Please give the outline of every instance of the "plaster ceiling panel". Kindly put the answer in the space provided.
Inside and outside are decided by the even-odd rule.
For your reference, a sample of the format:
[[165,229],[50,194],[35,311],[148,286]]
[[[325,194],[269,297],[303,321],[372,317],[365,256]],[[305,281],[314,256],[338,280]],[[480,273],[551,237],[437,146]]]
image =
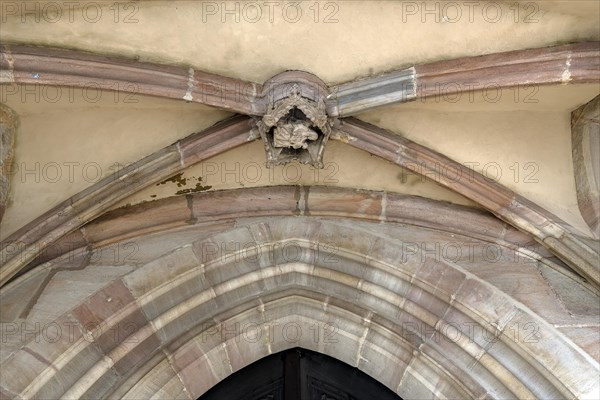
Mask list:
[[[85,95],[85,90],[34,86],[21,86],[16,94],[5,95],[5,103],[19,114],[20,121],[16,136],[14,161],[11,171],[11,189],[8,206],[0,229],[2,238],[6,237],[17,229],[57,204],[120,169],[194,132],[202,130],[231,115],[223,111],[196,104],[153,98],[136,94],[129,97],[123,93],[104,91],[91,91]],[[56,89],[61,90],[58,100],[54,101]]]
[[324,157],[324,168],[319,170],[306,165],[295,163],[269,168],[265,168],[265,151],[261,141],[256,141],[231,150],[185,169],[181,175],[149,187],[121,201],[114,208],[172,196],[209,190],[221,190],[248,187],[287,185],[295,185],[312,186],[319,185],[387,191],[415,195],[466,205],[475,206],[475,204],[463,196],[441,186],[430,180],[403,169],[392,163],[337,141],[330,141],[327,145]]
[[[600,12],[600,3],[596,1],[584,0],[560,0],[558,1],[540,1],[538,4],[541,10],[559,13],[569,14],[583,17],[593,15],[599,16]],[[527,4],[527,0],[519,2],[522,4]]]
[[286,70],[299,69],[314,73],[328,83],[337,83],[410,65],[438,60],[544,46],[567,42],[600,39],[598,28],[598,12],[593,12],[593,1],[566,2],[561,1],[522,2],[517,8],[515,1],[448,2],[386,1],[268,2],[231,2],[163,1],[111,2],[71,2],[76,6],[69,6],[60,2],[36,2],[27,6],[25,2],[11,2],[2,7],[2,41],[70,48],[137,58],[143,60],[188,65],[198,69],[262,83],[273,75]]
[[[589,228],[582,218],[577,203],[571,147],[571,118],[570,111],[597,95],[597,86],[592,85],[569,91],[555,88],[540,90],[540,102],[547,105],[536,110],[535,105],[523,105],[522,109],[509,101],[496,109],[485,103],[475,104],[473,109],[448,102],[418,102],[386,108],[360,114],[360,119],[404,136],[418,143],[438,151],[518,193],[552,212],[584,233],[589,234]],[[461,102],[468,104],[468,95]],[[563,96],[564,101],[558,100],[557,96]]]
[[[466,87],[464,92],[456,94],[448,94],[442,85],[431,97],[423,98],[411,102],[394,104],[384,107],[387,111],[401,112],[407,110],[429,110],[435,112],[459,112],[463,111],[476,112],[532,111],[530,112],[549,111],[568,113],[591,101],[600,94],[600,84],[545,85],[539,85],[535,84],[501,88],[490,84],[487,90],[471,90]],[[365,114],[370,114],[366,112],[356,115],[359,119]]]

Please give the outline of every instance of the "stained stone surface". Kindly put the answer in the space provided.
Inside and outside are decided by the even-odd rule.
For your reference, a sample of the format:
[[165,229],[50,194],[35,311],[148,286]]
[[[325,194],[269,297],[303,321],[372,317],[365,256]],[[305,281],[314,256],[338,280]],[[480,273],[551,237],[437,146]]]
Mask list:
[[[268,355],[298,346],[329,355],[372,376],[404,398],[511,399],[600,398],[600,301],[597,275],[598,258],[598,49],[598,5],[591,0],[524,2],[300,2],[301,20],[291,23],[292,4],[258,4],[262,17],[252,22],[248,3],[167,1],[75,5],[56,20],[52,10],[67,5],[48,1],[2,3],[2,48],[0,52],[0,240],[19,231],[17,243],[2,244],[0,303],[0,399],[68,398],[195,399],[231,374]],[[323,171],[294,164],[265,169],[264,148],[247,116],[232,117],[221,130],[216,124],[238,113],[260,116],[262,83],[286,71],[308,71],[332,89],[325,108],[344,117],[360,111],[354,123],[369,123],[381,130],[340,130],[326,148]],[[311,131],[290,128],[277,144],[298,147],[311,142]],[[445,157],[489,179],[449,179]],[[67,49],[74,58],[32,57],[22,46],[47,55]],[[441,167],[421,176],[406,161]],[[247,97],[231,99],[237,82],[249,90]],[[534,58],[508,57],[498,52],[514,50]],[[97,6],[103,17],[90,24],[89,17]],[[117,68],[105,56],[129,59]],[[83,68],[78,56],[101,61]],[[15,276],[7,279],[4,266],[9,263]],[[89,88],[88,79],[101,83],[102,89]],[[476,77],[478,90],[464,89]],[[62,177],[51,178],[55,164]],[[456,6],[462,15],[451,21]]]
[[[497,242],[492,245],[503,252],[498,260],[478,251],[460,257],[442,250],[449,245],[463,249],[490,246],[494,243],[475,238],[470,230],[459,235],[440,230],[390,222],[351,221],[311,216],[292,216],[275,218],[237,218],[232,226],[215,221],[215,230],[207,236],[205,224],[177,227],[149,234],[143,225],[120,242],[104,244],[107,249],[125,243],[136,243],[140,249],[152,248],[151,257],[140,257],[135,264],[115,266],[100,258],[88,261],[88,265],[73,271],[54,271],[65,263],[43,263],[46,276],[33,271],[1,290],[2,331],[9,344],[3,345],[2,368],[11,374],[0,382],[2,392],[9,396],[93,396],[101,399],[113,393],[125,398],[162,397],[194,399],[230,374],[267,355],[293,347],[302,347],[332,356],[366,372],[405,398],[439,396],[467,398],[485,396],[555,398],[568,394],[589,399],[597,389],[591,377],[597,375],[598,359],[594,338],[598,328],[597,308],[582,308],[563,294],[563,287],[577,287],[588,303],[598,298],[566,273],[557,273],[542,260],[547,256],[542,250],[538,258],[511,264],[517,247]],[[28,291],[31,308],[14,313],[14,293],[24,293],[24,287],[39,288]],[[21,322],[31,331],[57,325],[72,333],[55,341],[50,327],[36,335],[22,332]],[[464,216],[484,221],[480,212],[464,210]],[[131,218],[126,214],[116,216],[116,221]]]
[[4,213],[9,203],[10,187],[10,181],[12,177],[14,165],[13,166],[15,134],[18,123],[18,118],[15,112],[3,104],[0,104],[0,222],[2,220]]

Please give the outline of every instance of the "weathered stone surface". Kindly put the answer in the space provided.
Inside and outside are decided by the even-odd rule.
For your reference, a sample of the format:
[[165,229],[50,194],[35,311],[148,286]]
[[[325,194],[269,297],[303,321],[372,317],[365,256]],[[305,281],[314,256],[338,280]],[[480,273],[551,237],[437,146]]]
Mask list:
[[[368,372],[373,377],[377,376],[386,386],[395,391],[412,357],[412,353],[413,349],[405,342],[396,335],[374,324],[369,327],[366,338],[366,343],[378,343],[378,346],[363,346],[360,352],[360,358],[357,367]],[[385,368],[389,364],[394,364],[394,368]]]
[[[123,281],[135,298],[139,298],[151,291],[168,282],[177,278],[181,275],[200,266],[200,262],[193,251],[191,245],[187,244],[167,254],[148,263],[124,277]],[[207,287],[207,285],[201,285],[198,287],[190,288],[188,293],[184,287],[177,287],[176,292],[183,293],[182,299],[188,298],[185,294],[191,295],[197,293],[198,289]],[[174,306],[176,303],[165,302],[166,299],[162,302],[163,306],[162,311]],[[148,318],[153,318],[158,314],[151,314]]]
[[[75,349],[74,356],[67,365],[61,365],[61,369],[57,373],[52,375],[45,384],[38,389],[37,394],[34,390],[30,395],[33,397],[37,396],[41,398],[57,398],[71,388],[77,386],[77,382],[85,372],[93,368],[96,364],[101,362],[103,356],[99,350],[94,346],[90,344],[81,349]],[[103,387],[103,391],[109,389]],[[60,355],[64,356],[64,353]]]
[[10,189],[10,181],[12,173],[12,164],[14,156],[14,150],[15,134],[18,124],[18,119],[15,113],[10,108],[3,104],[0,104],[0,221],[1,221],[9,201]]
[[270,333],[268,327],[263,327],[260,319],[254,318],[241,323],[240,327],[237,332],[242,334],[236,337],[230,338],[225,342],[228,360],[231,366],[232,371],[235,372],[242,369],[246,366],[260,359],[269,355],[269,348],[265,343],[271,340],[265,336]]
[[[7,374],[2,374],[2,384],[15,395],[24,391],[24,397],[33,396],[56,398],[70,388],[82,375],[86,371],[103,357],[99,350],[94,346],[82,339],[80,328],[76,320],[68,315],[55,322],[44,326],[37,330],[37,335],[32,335],[28,345],[4,363],[7,369]],[[58,359],[70,353],[72,356],[66,364]],[[30,380],[28,385],[25,381],[30,373],[35,375],[39,378]],[[15,366],[25,362],[27,367],[24,371]],[[55,327],[59,327],[61,334],[57,336]],[[60,365],[60,369],[54,368],[55,363]],[[12,373],[19,373],[13,377]]]
[[183,347],[172,355],[170,359],[171,363],[184,385],[186,390],[190,394],[192,398],[197,398],[221,380],[216,376],[210,359],[197,341],[194,341]]
[[2,384],[2,391],[10,394],[11,398],[15,398],[20,392],[24,390],[42,373],[48,368],[50,368],[48,363],[42,360],[38,360],[35,356],[26,351],[19,351],[13,355],[10,359],[3,363]]
[[[536,313],[552,323],[568,323],[573,319],[565,313],[565,305],[557,295],[556,289],[543,278],[544,271],[540,275],[540,269],[544,270],[549,268],[545,268],[527,260],[516,263],[501,261],[491,264],[480,264],[470,265],[469,271],[497,287],[515,299],[525,304]],[[569,278],[563,277],[567,282]],[[502,271],[501,275],[497,271]]]
[[479,281],[472,279],[467,279],[461,286],[459,290],[456,294],[456,307],[464,308],[470,313],[477,316],[493,326],[500,330],[504,328],[510,319],[514,316],[517,311],[516,305],[505,296],[496,291],[490,286],[488,286]]
[[201,132],[195,133],[181,140],[178,144],[178,150],[181,156],[181,162],[182,166],[189,166],[215,155],[243,144],[254,139],[251,134],[253,127],[253,120],[243,115],[238,115],[225,120],[220,123]]
[[600,239],[600,150],[597,149],[600,145],[600,95],[589,103],[572,112],[572,146],[578,206],[584,219],[593,232],[596,240]]
[[183,400],[190,400],[190,397],[178,376],[167,359],[164,359],[152,369],[125,394],[122,398],[125,400],[138,400],[142,398],[153,399],[163,399],[165,398]]
[[91,252],[90,263],[99,265],[114,264],[124,264],[133,265],[138,267],[151,262],[185,245],[197,240],[208,237],[233,227],[233,222],[212,223],[209,227],[202,223],[196,226],[188,225],[172,229],[166,232],[158,232],[143,236],[143,240],[137,237],[95,248]]
[[[135,2],[136,24],[84,23],[63,17],[51,24],[32,22],[31,8],[10,4],[3,16],[3,38],[15,43],[44,43],[74,50],[7,44],[0,46],[0,82],[25,129],[16,136],[15,160],[42,167],[72,161],[130,162],[171,144],[95,184],[29,185],[13,177],[12,194],[0,178],[0,219],[8,196],[16,196],[3,221],[10,232],[41,215],[0,245],[1,398],[123,398],[194,398],[213,384],[266,354],[298,345],[358,366],[407,398],[600,398],[598,351],[599,242],[590,239],[597,224],[597,152],[597,136],[573,135],[573,166],[570,159],[569,112],[598,94],[600,53],[597,42],[540,47],[599,35],[594,2],[486,3],[484,23],[452,24],[452,6],[432,15],[425,3],[333,4],[340,25],[284,24],[263,20],[240,29],[217,17],[200,24],[186,12],[194,4],[183,2],[176,6]],[[424,100],[363,117],[392,130],[387,132],[349,118],[330,122],[337,139],[356,148],[329,147],[327,160],[334,176],[298,179],[296,187],[238,190],[225,193],[188,194],[209,189],[206,182],[175,192],[189,195],[102,214],[115,205],[174,194],[166,184],[158,194],[139,190],[183,171],[205,174],[200,161],[235,163],[235,181],[218,188],[241,187],[239,161],[246,160],[261,169],[255,146],[243,147],[218,159],[205,159],[258,138],[253,119],[239,115],[175,143],[185,133],[228,113],[180,103],[195,102],[269,119],[269,108],[287,95],[277,88],[301,82],[293,106],[310,97],[311,88],[328,99],[319,116],[344,116],[379,106],[416,99]],[[87,89],[90,84],[112,99],[139,93],[177,100],[145,99],[135,106],[67,99],[37,101],[40,90]],[[291,118],[274,131],[276,146],[307,147],[306,141],[329,131],[329,126],[295,127]],[[330,89],[320,78],[301,72],[284,72],[262,85],[194,70],[197,62],[218,73],[262,81],[286,65],[320,73],[326,82],[340,82]],[[484,167],[469,180],[467,162],[502,163],[503,178],[487,179]],[[484,207],[491,213],[395,194],[391,190]],[[499,260],[492,253],[451,253],[475,245],[503,251]],[[348,16],[377,17],[360,29],[348,29]],[[248,327],[258,323],[268,339],[258,344],[248,337]],[[506,92],[499,102],[471,98],[488,93],[489,86]],[[2,134],[2,179],[13,146]],[[524,83],[543,98],[520,102]],[[72,335],[53,338],[53,327],[79,329]],[[155,22],[161,20],[178,35],[162,35]],[[505,17],[490,25],[490,4]],[[528,166],[533,166],[540,184],[529,186]],[[381,192],[310,186],[370,187]],[[105,17],[120,11],[106,4],[99,6]],[[419,33],[424,41],[396,33],[405,29]],[[431,15],[421,22],[406,6]],[[598,128],[596,111],[584,125]],[[267,184],[264,175],[249,186]],[[468,44],[454,47],[467,33]],[[221,54],[209,53],[218,41]],[[246,49],[249,38],[260,45]],[[225,178],[232,170],[221,163]]]
[[147,359],[156,349],[160,342],[150,328],[147,320],[127,288],[122,281],[118,280],[95,293],[72,311],[73,315],[77,318],[83,328],[85,334],[92,338],[94,343],[113,361],[115,370],[120,374],[126,373],[137,364]]
[[75,396],[83,398],[103,398],[109,394],[114,386],[118,383],[121,377],[114,369],[110,368],[90,386],[84,392],[80,393],[67,393],[65,397],[71,396]]
[[[436,363],[456,380],[459,380],[464,389],[469,391],[469,398],[486,398],[486,395],[492,398],[511,398],[514,396],[510,390],[499,381],[490,370],[489,371],[474,359],[459,346],[459,341],[463,340],[462,333],[459,335],[450,334],[444,336],[440,334],[430,340],[425,344],[419,348],[420,354]],[[473,371],[469,374],[467,371]]]
[[29,311],[33,301],[37,293],[44,288],[47,283],[47,277],[50,272],[49,270],[41,268],[29,275],[28,279],[22,280],[14,283],[13,290],[5,290],[0,293],[0,323],[16,321],[19,317],[24,318]]
[[72,308],[74,304],[78,304],[85,299],[110,282],[117,279],[131,272],[133,268],[128,266],[116,266],[105,265],[101,266],[89,266],[81,270],[59,271],[50,276],[43,292],[34,300],[36,300],[29,312],[29,319],[33,322],[38,322],[42,324],[49,323]]
[[[345,118],[341,127],[341,135],[351,145],[369,152],[425,176],[431,176],[434,181],[459,193],[476,202],[516,228],[531,235],[591,283],[597,290],[600,284],[600,272],[597,267],[598,255],[586,241],[579,240],[572,234],[573,228],[555,215],[507,188],[439,153],[405,138],[359,120],[352,118]],[[454,180],[437,173],[440,166],[461,171],[461,175],[471,177],[468,179]]]
[[448,264],[445,262],[440,262],[430,259],[426,259],[425,261],[417,271],[414,276],[414,279],[422,282],[429,286],[428,288],[432,294],[443,299],[448,302],[452,301],[453,296],[458,292],[466,278],[466,274],[454,268],[448,268]]
[[193,208],[193,215],[201,220],[207,218],[211,219],[224,215],[231,217],[251,217],[265,215],[270,215],[274,212],[280,215],[294,215],[297,208],[297,201],[294,197],[295,188],[291,187],[273,187],[266,192],[261,188],[251,188],[247,190],[236,192],[234,196],[230,196],[231,192],[227,191],[204,193],[194,195]]
[[[508,330],[503,331],[503,341],[514,346],[515,344],[523,350],[522,355],[530,365],[545,369],[555,377],[560,376],[560,382],[553,379],[552,384],[561,390],[579,391],[578,396],[587,397],[596,392],[600,384],[595,378],[598,374],[598,368],[584,366],[586,355],[579,349],[568,346],[565,342],[560,340],[555,333],[555,329],[538,318],[527,314],[520,309],[508,323],[507,327],[517,327],[520,331],[519,341],[509,337],[513,333]],[[533,358],[536,362],[532,363]]]
[[[9,253],[3,248],[1,253],[4,264],[0,270],[0,283],[4,284],[35,258],[36,253],[31,251],[33,247],[38,253],[45,247],[94,218],[128,195],[148,185],[172,176],[184,168],[184,160],[194,163],[230,148],[247,142],[248,118],[240,117],[211,128],[204,133],[194,134],[175,145],[168,146],[130,165],[127,174],[118,171],[83,190],[71,198],[58,205],[7,238],[6,243],[18,243],[24,246],[25,250],[16,255]],[[230,142],[224,143],[220,133],[228,133],[232,137]],[[186,151],[194,153],[186,155]]]
[[401,381],[397,387],[397,393],[404,398],[426,398],[432,395],[443,396],[447,398],[469,398],[468,393],[461,388],[456,384],[452,384],[443,374],[435,364],[420,356],[414,356],[404,374]]
[[41,249],[38,256],[27,265],[20,274],[21,274],[36,266],[45,262],[53,260],[64,254],[71,252],[76,249],[85,249],[89,243],[88,242],[81,230],[78,229],[66,235],[47,247]]
[[555,295],[559,298],[560,304],[568,310],[569,314],[589,318],[588,323],[599,323],[600,303],[598,300],[598,296],[589,290],[572,290],[573,278],[569,275],[565,276],[562,272],[547,267],[541,269],[541,274],[548,283]]
[[487,349],[486,354],[494,360],[504,366],[509,372],[515,376],[519,376],[525,387],[537,398],[558,398],[565,395],[556,388],[554,383],[550,381],[537,370],[531,366],[526,358],[512,354],[508,350],[509,343],[505,343],[503,339],[509,336],[516,342],[531,342],[537,340],[537,333],[538,326],[530,325],[515,325],[508,325],[503,334],[499,336],[499,340],[491,342],[491,346]]
[[561,326],[557,329],[562,332],[585,351],[594,359],[598,362],[600,362],[600,346],[597,344],[600,336],[600,325],[596,326]]
[[385,220],[401,222],[410,221],[426,227],[438,225],[447,227],[458,233],[465,232],[471,235],[475,233],[480,237],[501,238],[505,227],[503,222],[495,218],[491,218],[487,212],[445,203],[432,202],[431,200],[421,199],[410,196],[393,193],[386,194]]
[[[247,97],[260,90],[260,85],[191,69],[180,67],[147,63],[68,50],[22,46],[6,46],[1,54],[10,54],[10,71],[14,82],[79,87],[95,87],[112,90],[116,87],[128,92],[137,93],[202,103],[227,108],[245,113],[251,113],[253,100]],[[225,96],[220,92],[225,87],[237,88],[235,95]],[[191,80],[193,86],[189,86]]]
[[[55,396],[103,396],[116,393],[170,393],[175,397],[194,398],[227,376],[260,357],[297,346],[327,354],[359,368],[400,393],[419,395],[427,393],[463,398],[477,395],[558,397],[578,389],[580,394],[594,389],[578,380],[571,389],[552,379],[566,371],[549,363],[549,376],[535,359],[537,353],[551,354],[560,347],[583,368],[592,360],[572,343],[549,329],[546,344],[528,344],[510,336],[513,322],[543,321],[519,303],[507,282],[498,281],[494,287],[485,273],[498,266],[482,257],[451,262],[436,259],[435,253],[403,260],[403,240],[468,243],[478,240],[412,226],[362,222],[357,224],[307,216],[275,219],[239,219],[234,228],[195,240],[193,229],[204,230],[205,224],[139,236],[140,243],[157,243],[157,237],[167,241],[166,254],[144,263],[87,297],[78,299],[70,315],[82,330],[80,341],[86,345],[80,349],[61,342],[38,353],[49,362],[40,363],[32,376],[25,374],[17,387],[3,385],[3,391],[16,394],[32,384],[26,393]],[[299,253],[285,255],[265,248],[266,255],[260,262],[252,257],[240,258],[242,244],[251,243],[255,248],[295,241]],[[521,299],[535,307],[536,302],[552,301],[557,316],[574,318],[560,309],[558,299],[534,291]],[[332,264],[315,252],[328,239],[341,243]],[[19,368],[30,361],[27,352],[3,361],[3,365]],[[74,358],[56,372],[47,365],[71,351]],[[40,294],[50,299],[60,294],[47,285]],[[101,271],[101,265],[91,265],[78,273]],[[575,342],[590,347],[586,339],[573,333]],[[81,356],[86,358],[84,371],[76,370]],[[164,357],[168,358],[173,370],[165,369]],[[41,371],[51,372],[47,379],[38,377]],[[467,271],[476,271],[481,264],[480,278]],[[217,246],[203,249],[201,243]],[[588,317],[576,316],[578,322]]]
[[131,228],[135,227],[135,233],[140,234],[151,233],[163,229],[168,229],[186,224],[192,217],[186,198],[182,196],[177,196],[168,201],[162,200],[158,200],[155,202],[142,204],[130,210],[126,207],[106,214],[85,227],[85,234],[88,241],[96,246],[102,246],[104,241],[113,241],[117,238],[127,238]]
[[382,212],[382,193],[356,190],[348,191],[348,190],[333,188],[321,188],[316,186],[309,188],[302,188],[305,190],[300,190],[299,208],[304,215],[312,215],[316,216],[324,214],[360,218],[364,216],[369,216],[369,219],[379,219]]

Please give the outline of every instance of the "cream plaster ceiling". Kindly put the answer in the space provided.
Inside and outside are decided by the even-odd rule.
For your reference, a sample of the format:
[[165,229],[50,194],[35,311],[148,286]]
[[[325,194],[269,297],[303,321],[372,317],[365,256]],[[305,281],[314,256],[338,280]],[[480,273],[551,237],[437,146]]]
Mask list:
[[[22,101],[20,94],[8,98],[6,104],[20,114],[20,123],[16,138],[14,167],[11,182],[11,198],[2,222],[2,237],[7,237],[13,231],[62,201],[120,169],[192,133],[206,128],[227,117],[228,113],[196,104],[190,104],[136,95],[129,99],[135,103],[126,103],[123,95],[116,103],[113,92],[96,92],[100,100],[94,103],[86,101],[82,90],[73,89],[73,103],[67,94],[70,89],[64,88],[61,100],[55,103],[44,101],[43,88],[30,88],[40,94],[40,101]],[[56,88],[49,88],[49,93]]]
[[[10,202],[2,223],[2,238],[7,236],[48,209],[128,164],[225,118],[230,114],[200,105],[138,95],[125,99],[125,95],[106,91],[85,94],[81,89],[24,87],[14,94],[6,95],[6,104],[17,112],[21,119],[17,136],[15,163]],[[378,125],[447,154],[463,164],[473,162],[472,167],[542,205],[584,232],[588,229],[578,211],[571,155],[569,112],[598,94],[597,85],[543,87],[531,98],[538,103],[516,102],[506,93],[498,103],[485,102],[482,92],[473,92],[473,100],[466,94],[456,103],[433,99],[394,106],[361,114],[359,118]],[[326,168],[318,173],[310,167],[297,165],[280,166],[268,171],[264,166],[264,150],[261,142],[254,142],[212,158],[185,171],[186,185],[179,186],[174,182],[151,186],[119,203],[116,207],[171,196],[182,190],[194,189],[202,176],[201,186],[211,186],[210,190],[283,184],[324,185],[382,190],[423,196],[473,206],[471,201],[430,181],[409,173],[388,162],[338,142],[330,142],[325,153]],[[39,102],[22,100],[27,90],[39,94]],[[50,102],[57,90],[64,94],[59,101]],[[95,95],[100,99],[95,102],[88,101]],[[25,99],[35,99],[30,93]]]
[[520,101],[515,102],[514,96],[518,89],[504,89],[502,100],[495,104],[483,101],[483,92],[473,93],[474,102],[465,94],[458,103],[441,102],[437,105],[434,98],[424,105],[418,102],[396,106],[361,114],[358,118],[403,135],[419,143],[436,150],[498,182],[552,212],[584,233],[590,233],[589,228],[581,216],[577,203],[571,145],[571,111],[598,95],[599,85],[582,85],[577,87],[544,87],[531,98],[539,99],[539,103],[525,103],[522,95]]
[[[9,15],[13,11],[4,9],[2,41],[63,47],[133,57],[143,60],[193,66],[197,69],[262,83],[279,72],[295,69],[311,72],[328,83],[337,83],[410,65],[438,60],[544,46],[567,42],[599,39],[598,18],[598,1],[522,1],[518,10],[515,1],[446,2],[396,1],[329,1],[300,3],[301,16],[297,21],[293,9],[285,6],[290,2],[275,2],[269,18],[269,2],[253,2],[260,6],[260,16],[243,2],[154,1],[122,2],[117,13],[114,2],[73,2],[82,5],[83,9],[60,8],[60,15],[52,13],[52,7],[40,2],[41,17],[37,23],[34,15]],[[89,4],[104,4],[104,8],[99,10]],[[226,10],[236,10],[238,6],[240,12],[227,15]],[[459,7],[445,6],[452,2]],[[25,8],[19,6],[15,14]]]
[[[555,257],[540,244],[540,253],[523,249],[531,238],[490,216],[438,205],[423,215],[433,220],[448,211],[432,230],[408,225],[350,221],[328,221],[327,217],[238,218],[225,224],[219,218],[207,224],[188,225],[187,218],[207,205],[213,216],[221,203],[174,197],[171,210],[143,208],[128,215],[111,214],[113,219],[82,229],[86,250],[45,263],[2,287],[2,322],[28,327],[55,319],[86,325],[87,318],[108,323],[110,329],[135,320],[139,344],[106,348],[79,339],[78,346],[26,340],[14,334],[0,350],[4,370],[12,377],[1,384],[2,397],[45,396],[51,389],[70,397],[116,397],[173,397],[185,392],[195,399],[198,371],[211,371],[201,385],[208,387],[237,368],[230,360],[255,360],[283,343],[231,347],[219,341],[212,351],[197,334],[209,306],[214,321],[260,321],[279,326],[279,321],[341,321],[343,341],[318,346],[341,360],[349,360],[407,398],[422,397],[420,382],[447,398],[497,396],[552,398],[567,393],[574,398],[597,398],[598,328],[595,298],[573,273],[555,264]],[[245,7],[243,3],[184,1],[109,2],[102,7],[102,17],[94,24],[82,18],[81,8],[53,22],[13,14],[7,3],[22,7],[25,2],[0,2],[1,41],[62,47],[178,65],[259,82],[288,69],[311,71],[328,83],[338,83],[418,63],[586,40],[600,40],[600,1],[523,1],[515,22],[515,1],[476,1],[474,21],[469,22],[467,2],[428,2],[428,9],[456,3],[464,14],[455,24],[422,13],[403,15],[410,7],[426,7],[422,1],[376,1],[302,2],[305,17],[296,23],[287,22],[276,4],[273,24],[265,15],[259,23],[222,21],[221,8]],[[0,100],[19,115],[9,203],[0,226],[1,240],[44,212],[128,164],[231,116],[228,112],[197,104],[115,92],[36,86],[0,85]],[[473,168],[565,220],[583,234],[590,234],[578,208],[571,147],[571,112],[600,94],[600,85],[587,84],[494,90],[392,105],[355,116],[428,147]],[[330,141],[325,151],[325,169],[318,171],[297,163],[266,170],[263,144],[256,140],[185,169],[179,176],[150,186],[120,201],[114,208],[195,191],[276,185],[323,185],[404,193],[476,207],[469,199],[340,141]],[[231,239],[278,244],[297,238],[307,260],[326,238],[336,237],[343,263],[324,264],[315,257],[313,264],[266,262],[258,273],[249,263],[229,264],[226,257],[206,263],[197,246]],[[484,256],[449,262],[390,264],[403,241],[481,244],[514,245],[494,263]],[[480,348],[471,341],[439,346],[428,339],[412,348],[413,338],[395,336],[399,305],[401,320],[422,322],[442,332],[445,325],[474,323],[499,334],[502,346]],[[115,255],[126,241],[141,250],[135,266]],[[148,211],[167,214],[171,229],[161,221],[158,233],[147,227]],[[492,16],[498,4],[504,17],[496,23],[485,20],[481,8],[487,7]],[[221,204],[247,209],[232,190]],[[352,190],[343,194],[359,209],[368,208]],[[203,23],[202,4],[218,8]],[[320,201],[331,204],[332,191],[322,190]],[[67,2],[29,2],[43,8]],[[414,220],[401,205],[396,205],[408,222]],[[322,23],[331,10],[337,23]],[[379,196],[382,211],[392,196]],[[466,374],[476,362],[483,373]],[[257,190],[255,204],[270,195]],[[535,326],[535,340],[529,340],[528,326]],[[83,265],[73,262],[72,256],[87,258]],[[290,285],[308,290],[283,292]],[[408,373],[402,373],[404,353]],[[320,19],[314,22],[315,3]],[[288,204],[294,204],[291,187]]]

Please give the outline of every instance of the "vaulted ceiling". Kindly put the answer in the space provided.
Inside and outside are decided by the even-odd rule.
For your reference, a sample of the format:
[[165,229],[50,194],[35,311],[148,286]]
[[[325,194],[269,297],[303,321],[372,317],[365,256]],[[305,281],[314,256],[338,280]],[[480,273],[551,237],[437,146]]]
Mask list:
[[[85,327],[102,320],[109,324],[133,323],[143,343],[118,354],[118,343],[101,342],[93,352],[112,359],[110,366],[89,358],[88,369],[75,375],[61,357],[85,357],[86,346],[74,351],[73,342],[37,346],[15,333],[2,348],[3,371],[9,371],[16,383],[0,382],[1,396],[147,396],[160,375],[169,382],[152,393],[195,398],[235,370],[277,350],[250,346],[232,350],[230,340],[206,345],[198,341],[206,321],[281,321],[288,317],[307,325],[325,317],[339,322],[353,356],[341,346],[312,347],[363,370],[403,396],[516,397],[595,396],[599,390],[581,370],[598,371],[600,262],[598,180],[598,99],[600,92],[600,4],[594,1],[494,2],[320,2],[308,3],[153,1],[61,4],[2,2],[0,68],[0,126],[2,130],[1,319],[3,326],[70,321]],[[265,148],[256,124],[271,107],[270,102],[285,99],[293,83],[308,100],[322,100],[333,131],[324,151],[323,169],[297,163],[266,168]],[[396,321],[390,303],[435,331],[443,321],[461,324],[466,318],[487,329],[492,324],[505,347],[477,343],[478,351],[461,342],[445,349],[427,338],[415,342]],[[282,244],[300,240],[300,259],[259,261],[261,273],[211,258],[201,243],[250,243],[259,254],[261,241]],[[398,264],[397,258],[415,254],[407,243],[497,246],[505,251],[501,260],[475,257]],[[357,269],[326,265],[303,252],[327,241],[340,251],[344,265],[353,259]],[[509,321],[542,325],[542,340],[533,345],[507,336]],[[360,359],[383,357],[398,375],[389,375]],[[133,245],[137,258],[105,257],[107,250]],[[198,387],[192,375],[209,368],[213,377]],[[198,303],[210,286],[216,312]],[[47,378],[19,376],[27,365]],[[363,248],[359,237],[371,237],[377,248]],[[544,367],[531,358],[538,352],[552,365]],[[184,348],[199,356],[198,360],[184,361]],[[468,367],[480,363],[487,370],[479,376]],[[438,303],[431,315],[410,309],[408,302],[423,311]],[[223,350],[231,366],[216,366]],[[523,378],[515,364],[535,372]],[[392,343],[402,343],[402,352],[392,355]],[[42,355],[43,361],[29,361],[31,352]],[[357,308],[351,305],[358,299],[370,299]],[[251,314],[252,307],[263,307],[258,316]],[[191,277],[203,275],[199,287]]]

